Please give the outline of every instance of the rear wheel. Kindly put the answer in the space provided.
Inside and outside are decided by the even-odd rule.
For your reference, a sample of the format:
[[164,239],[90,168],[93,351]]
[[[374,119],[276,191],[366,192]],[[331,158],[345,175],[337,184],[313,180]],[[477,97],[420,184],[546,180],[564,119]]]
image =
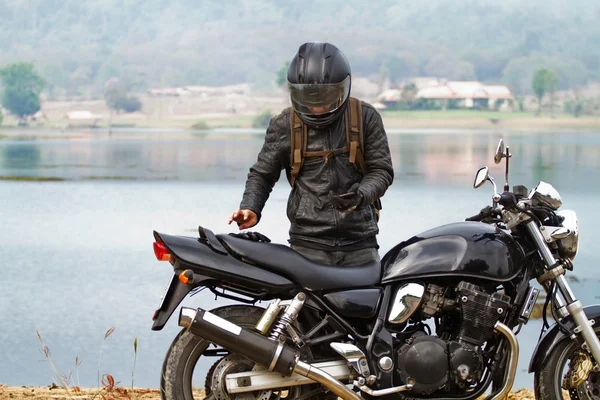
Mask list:
[[[280,398],[294,399],[313,390],[318,389],[320,385],[310,385],[295,387],[288,390],[266,390],[234,395],[227,393],[224,376],[231,373],[250,371],[264,368],[245,357],[232,353],[228,355],[211,359],[212,364],[205,377],[194,377],[194,372],[205,351],[210,347],[210,342],[183,329],[172,343],[166,355],[163,365],[161,377],[161,395],[163,400],[182,399],[188,400],[205,398],[209,400],[272,400]],[[260,308],[247,306],[228,306],[210,311],[211,312],[243,328],[252,329],[260,318],[264,310]]]

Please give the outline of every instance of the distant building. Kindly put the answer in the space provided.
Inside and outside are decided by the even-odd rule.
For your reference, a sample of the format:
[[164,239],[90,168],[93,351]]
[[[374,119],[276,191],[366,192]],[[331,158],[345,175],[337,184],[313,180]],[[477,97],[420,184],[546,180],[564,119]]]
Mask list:
[[213,96],[236,95],[246,95],[250,93],[251,89],[251,84],[239,84],[237,85],[215,86],[202,86],[198,85],[192,86],[184,86],[183,88],[187,94],[198,96]]
[[178,97],[183,95],[186,94],[186,90],[184,88],[176,87],[174,88],[151,88],[147,90],[147,94],[151,96],[159,96]]
[[[419,98],[432,100],[447,104],[448,101],[455,101],[454,106],[462,108],[488,108],[493,109],[500,103],[512,99],[512,95],[508,87],[501,85],[485,85],[476,81],[451,81],[443,82],[429,78],[419,80],[418,89],[415,98]],[[389,89],[379,94],[376,100],[388,107],[394,107],[402,98],[402,89]],[[427,82],[431,83],[430,86],[419,87]]]
[[86,110],[80,110],[76,111],[71,111],[66,114],[65,118],[68,122],[68,126],[84,125],[87,126],[96,126],[99,121],[103,119],[102,115],[98,115]]
[[476,81],[448,81],[443,85],[425,88],[418,91],[415,97],[433,100],[453,100],[457,101],[457,106],[467,108],[494,108],[497,102],[501,102],[512,99],[512,95],[508,87],[501,85],[485,85]]
[[151,88],[147,90],[147,94],[151,96],[179,97],[182,96],[198,96],[205,97],[209,96],[246,95],[250,93],[251,89],[251,84],[237,84],[239,85],[215,86],[190,85],[178,87],[156,88]]

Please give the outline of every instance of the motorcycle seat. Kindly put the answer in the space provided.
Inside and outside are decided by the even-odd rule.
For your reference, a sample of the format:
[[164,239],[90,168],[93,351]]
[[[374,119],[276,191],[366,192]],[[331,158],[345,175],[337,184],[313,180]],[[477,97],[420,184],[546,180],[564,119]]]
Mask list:
[[381,281],[382,268],[380,261],[373,261],[363,265],[355,266],[346,266],[317,264],[285,245],[253,241],[224,234],[215,235],[229,251],[231,255],[243,261],[282,275],[310,290],[316,291],[323,290],[346,289],[378,285]]

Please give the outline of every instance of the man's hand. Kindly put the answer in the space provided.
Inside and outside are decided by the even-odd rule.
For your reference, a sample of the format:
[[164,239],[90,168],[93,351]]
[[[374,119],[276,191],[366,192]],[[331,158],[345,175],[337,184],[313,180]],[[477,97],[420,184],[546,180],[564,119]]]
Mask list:
[[238,225],[240,230],[247,229],[252,227],[256,225],[258,221],[258,216],[254,211],[245,209],[243,210],[238,210],[233,213],[230,218],[228,223],[231,224],[234,220]]
[[337,195],[332,191],[329,192],[329,200],[333,207],[339,210],[344,211],[351,211],[357,208],[362,204],[363,200],[363,196],[358,190],[359,184],[355,183],[351,188],[348,193],[341,195]]

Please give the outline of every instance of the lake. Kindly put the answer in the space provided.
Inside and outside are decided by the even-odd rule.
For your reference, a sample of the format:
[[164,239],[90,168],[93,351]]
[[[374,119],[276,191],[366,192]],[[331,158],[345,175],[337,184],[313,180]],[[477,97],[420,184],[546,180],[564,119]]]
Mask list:
[[[134,355],[133,341],[137,338],[138,347],[134,378],[135,386],[158,388],[162,361],[170,343],[179,330],[174,317],[161,332],[151,332],[151,318],[172,272],[169,264],[157,262],[152,251],[153,230],[174,234],[196,236],[199,223],[221,234],[235,230],[226,221],[240,202],[247,173],[262,145],[263,133],[245,130],[202,133],[154,130],[86,131],[65,132],[25,130],[0,140],[0,177],[32,177],[53,179],[57,181],[0,181],[0,244],[0,321],[0,383],[12,385],[49,385],[53,378],[53,369],[42,354],[36,330],[40,333],[59,372],[72,374],[73,381],[81,386],[97,386],[98,373],[110,373],[122,385],[131,386]],[[498,138],[503,137],[512,152],[510,182],[532,188],[540,179],[552,183],[561,194],[564,208],[577,210],[581,227],[581,244],[573,274],[580,280],[571,284],[584,304],[600,303],[596,286],[600,281],[593,239],[600,234],[600,173],[600,131],[512,131],[389,131],[396,179],[384,197],[379,239],[381,255],[399,242],[434,226],[463,220],[491,202],[492,188],[489,184],[477,190],[471,189],[475,171],[486,164],[500,187],[504,181],[502,165],[492,164]],[[289,186],[284,176],[275,187],[257,229],[275,242],[286,243],[289,225],[284,213]],[[532,321],[520,332],[521,356],[515,388],[533,386],[533,376],[527,375],[528,361],[539,334],[540,321]],[[228,303],[205,291],[185,300],[184,305],[211,308]],[[105,339],[105,332],[114,326],[114,332]]]

